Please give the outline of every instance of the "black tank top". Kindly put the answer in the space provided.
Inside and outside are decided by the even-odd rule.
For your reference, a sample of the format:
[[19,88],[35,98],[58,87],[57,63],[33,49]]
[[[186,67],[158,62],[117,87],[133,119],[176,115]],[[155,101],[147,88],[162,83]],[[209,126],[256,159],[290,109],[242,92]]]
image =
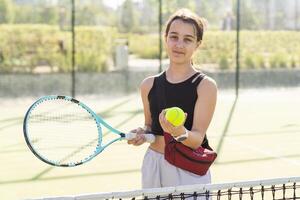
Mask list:
[[[193,75],[185,81],[178,83],[171,83],[167,81],[166,76],[166,72],[163,72],[162,74],[154,78],[153,86],[149,92],[148,97],[151,115],[152,123],[151,127],[153,134],[158,135],[163,135],[163,131],[160,125],[159,120],[159,114],[163,109],[176,106],[181,108],[185,112],[187,113],[187,117],[186,121],[184,125],[188,130],[191,130],[193,124],[194,108],[198,97],[197,92],[197,87],[202,80],[205,76],[205,74],[198,72]],[[210,148],[207,140],[206,135],[201,146],[206,148]]]

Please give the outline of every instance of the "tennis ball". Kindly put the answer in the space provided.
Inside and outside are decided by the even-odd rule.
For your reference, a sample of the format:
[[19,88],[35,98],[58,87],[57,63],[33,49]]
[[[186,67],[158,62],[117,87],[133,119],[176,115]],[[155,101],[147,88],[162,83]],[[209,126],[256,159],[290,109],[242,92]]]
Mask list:
[[184,122],[185,118],[185,114],[183,110],[181,108],[177,107],[170,107],[172,108],[167,108],[166,111],[165,116],[166,118],[172,125],[177,126],[182,125]]

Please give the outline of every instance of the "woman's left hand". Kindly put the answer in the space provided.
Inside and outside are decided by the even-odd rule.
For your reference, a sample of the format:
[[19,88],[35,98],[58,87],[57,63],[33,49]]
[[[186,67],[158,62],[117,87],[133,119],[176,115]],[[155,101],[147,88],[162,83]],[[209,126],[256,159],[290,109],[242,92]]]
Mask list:
[[182,125],[176,126],[172,125],[165,117],[166,112],[164,108],[160,114],[159,117],[159,121],[162,128],[164,132],[166,132],[170,134],[174,137],[176,137],[183,134],[185,132],[185,128],[184,125],[187,115],[187,113],[185,113],[185,119]]

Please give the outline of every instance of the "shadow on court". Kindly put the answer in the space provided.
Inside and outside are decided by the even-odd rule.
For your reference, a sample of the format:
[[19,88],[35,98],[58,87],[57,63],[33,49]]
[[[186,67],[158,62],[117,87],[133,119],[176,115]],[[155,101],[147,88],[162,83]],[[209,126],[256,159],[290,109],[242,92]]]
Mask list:
[[[257,94],[241,94],[238,99],[232,95],[227,98],[220,95],[218,101],[219,107],[216,111],[215,121],[212,122],[208,135],[211,145],[218,153],[218,159],[211,169],[214,183],[252,179],[271,178],[291,176],[298,174],[300,163],[299,135],[300,129],[300,114],[294,109],[299,106],[300,98],[296,97],[293,91],[290,95],[282,94],[277,91],[271,95],[263,91]],[[65,194],[82,193],[126,190],[130,187],[140,188],[140,168],[146,145],[137,149],[136,147],[129,147],[124,142],[116,143],[102,155],[87,164],[77,168],[63,169],[46,165],[33,156],[27,147],[23,138],[22,127],[22,116],[16,112],[16,116],[2,117],[0,126],[2,138],[1,142],[0,159],[7,161],[1,166],[0,187],[8,191],[25,191],[19,197],[29,196],[60,195]],[[97,113],[119,130],[128,130],[143,122],[142,104],[137,103],[138,95],[126,98],[98,106],[103,109],[96,109]],[[23,190],[27,187],[36,188],[35,190]],[[108,133],[104,132],[108,138]],[[62,187],[67,189],[62,191]],[[7,192],[6,196],[11,196]]]

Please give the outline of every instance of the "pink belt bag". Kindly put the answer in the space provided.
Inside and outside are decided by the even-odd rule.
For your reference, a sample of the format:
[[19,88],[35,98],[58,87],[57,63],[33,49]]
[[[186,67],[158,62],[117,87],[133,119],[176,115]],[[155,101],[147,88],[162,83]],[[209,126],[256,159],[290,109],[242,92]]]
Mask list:
[[165,144],[165,152],[164,156],[167,161],[171,164],[179,168],[193,173],[201,176],[206,174],[209,168],[216,158],[217,157],[217,153],[212,150],[207,149],[202,147],[201,146],[196,149],[193,149],[181,143],[176,141],[170,134],[165,132],[164,134]]

